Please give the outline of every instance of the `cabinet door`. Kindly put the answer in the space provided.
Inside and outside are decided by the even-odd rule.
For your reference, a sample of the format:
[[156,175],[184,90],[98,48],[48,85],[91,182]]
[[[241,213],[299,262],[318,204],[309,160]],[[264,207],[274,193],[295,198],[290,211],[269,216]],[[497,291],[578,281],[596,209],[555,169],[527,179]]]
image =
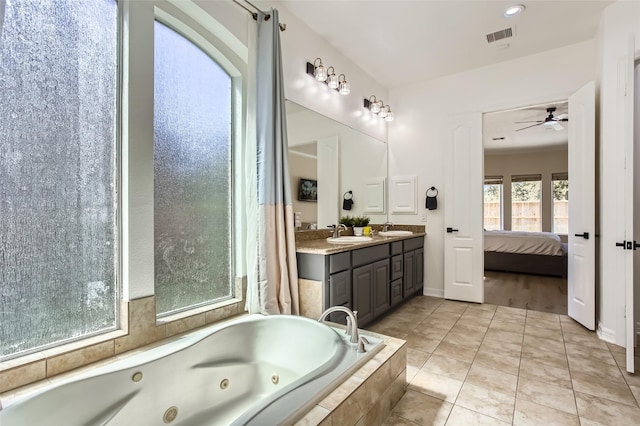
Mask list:
[[414,262],[415,258],[415,252],[411,251],[404,254],[404,274],[403,278],[404,282],[404,290],[403,297],[406,298],[413,294],[415,287],[415,266]]
[[360,326],[365,324],[373,319],[372,298],[373,270],[374,270],[373,265],[367,265],[353,269],[353,310],[358,312],[358,325]]
[[415,263],[415,281],[414,285],[415,291],[417,291],[423,288],[424,278],[424,249],[420,249],[415,251],[414,261]]
[[403,256],[401,255],[397,255],[392,257],[391,262],[391,280],[396,280],[402,277],[403,275]]
[[391,283],[391,305],[394,306],[403,300],[403,282],[402,278],[396,280]]
[[390,274],[390,264],[389,259],[384,259],[373,264],[373,287],[372,285],[373,293],[373,316],[376,317],[385,311],[390,308],[390,282],[389,278]]
[[[351,307],[351,274],[349,270],[330,275],[329,282],[329,307],[340,305],[342,306]],[[346,318],[344,313],[337,312],[329,315],[329,319],[330,321],[342,324],[346,324]]]

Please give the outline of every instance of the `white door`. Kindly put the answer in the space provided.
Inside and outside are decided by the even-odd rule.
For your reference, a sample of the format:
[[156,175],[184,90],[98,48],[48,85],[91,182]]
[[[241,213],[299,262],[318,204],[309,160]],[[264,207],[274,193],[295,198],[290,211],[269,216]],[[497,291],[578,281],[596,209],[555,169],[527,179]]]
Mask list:
[[625,240],[623,249],[628,250],[625,254],[625,291],[626,341],[626,370],[634,374],[635,325],[634,316],[634,257],[636,240],[634,236],[634,183],[634,96],[635,92],[634,87],[635,42],[633,33],[630,37],[626,61],[624,113],[624,130],[625,158],[624,185],[625,225]]
[[568,270],[568,315],[590,330],[595,330],[595,158],[595,82],[589,83],[569,97],[568,173],[570,185],[569,203]]
[[483,262],[483,226],[482,215],[476,213],[482,211],[483,195],[483,172],[482,113],[473,113],[455,117],[448,124],[444,141],[446,156],[445,164],[447,171],[445,190],[443,195],[445,224],[446,228],[444,246],[445,251],[444,262],[444,298],[479,303],[484,303]]
[[338,225],[340,200],[339,189],[340,185],[339,178],[339,145],[338,136],[317,139],[317,180],[318,184],[317,205],[317,220],[318,230],[334,224]]

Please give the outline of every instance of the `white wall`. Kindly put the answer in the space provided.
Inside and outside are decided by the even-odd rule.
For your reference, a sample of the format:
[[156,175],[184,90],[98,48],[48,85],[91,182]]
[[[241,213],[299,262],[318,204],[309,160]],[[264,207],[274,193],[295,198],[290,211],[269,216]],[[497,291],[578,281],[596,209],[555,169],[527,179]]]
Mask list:
[[424,196],[426,189],[433,185],[440,189],[439,206],[443,206],[445,171],[443,141],[447,140],[441,126],[447,118],[456,114],[475,111],[486,112],[567,99],[569,95],[596,76],[596,44],[590,41],[445,77],[419,84],[407,85],[390,91],[390,101],[396,113],[396,119],[389,128],[389,176],[413,174],[418,175],[419,213],[415,215],[390,216],[392,222],[420,224],[422,216],[426,215],[425,276],[425,294],[442,296],[444,285],[444,234],[446,225],[442,208],[427,213],[424,209]]
[[507,200],[511,200],[511,175],[538,174],[542,175],[542,224],[542,232],[553,232],[553,213],[552,173],[566,173],[568,169],[568,151],[565,147],[561,149],[519,153],[496,153],[488,154],[485,150],[484,165],[484,176],[503,176],[503,224],[505,230],[511,230],[511,203]]
[[624,240],[624,199],[623,172],[624,162],[623,123],[624,115],[619,95],[622,88],[618,82],[619,69],[627,53],[629,34],[635,32],[636,59],[640,53],[640,2],[619,1],[605,9],[601,25],[599,39],[598,63],[600,80],[599,137],[599,192],[600,198],[599,221],[599,290],[597,295],[598,305],[598,332],[603,338],[625,347],[625,292],[623,270],[625,252],[615,247],[615,242]]

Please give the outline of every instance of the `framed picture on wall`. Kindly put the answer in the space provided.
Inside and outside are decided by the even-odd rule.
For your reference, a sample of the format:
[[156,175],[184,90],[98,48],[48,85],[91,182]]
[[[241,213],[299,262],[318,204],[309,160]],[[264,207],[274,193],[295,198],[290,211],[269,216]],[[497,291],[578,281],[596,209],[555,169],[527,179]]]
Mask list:
[[312,179],[300,178],[299,184],[298,199],[300,201],[317,202],[317,181]]

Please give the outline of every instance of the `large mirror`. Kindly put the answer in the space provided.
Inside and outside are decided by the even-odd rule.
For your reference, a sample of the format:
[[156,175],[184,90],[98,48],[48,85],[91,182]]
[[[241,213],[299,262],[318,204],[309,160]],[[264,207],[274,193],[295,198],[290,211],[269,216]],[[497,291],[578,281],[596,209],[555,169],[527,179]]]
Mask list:
[[[373,223],[382,223],[386,221],[387,144],[372,137],[287,100],[286,104],[289,151],[289,161],[294,212],[299,212],[300,226],[296,230],[321,229],[338,222],[339,218],[346,215],[368,215]],[[344,197],[354,200],[350,210],[344,210]]]

